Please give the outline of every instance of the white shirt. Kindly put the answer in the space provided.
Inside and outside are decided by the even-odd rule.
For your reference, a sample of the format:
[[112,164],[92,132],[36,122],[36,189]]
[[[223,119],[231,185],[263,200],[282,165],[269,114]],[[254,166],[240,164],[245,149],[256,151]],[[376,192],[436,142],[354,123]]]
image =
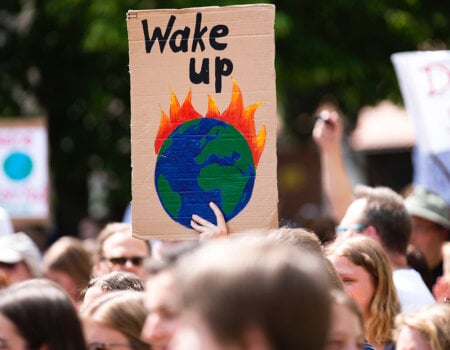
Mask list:
[[427,305],[431,305],[437,302],[423,281],[423,279],[417,271],[413,269],[399,269],[393,271],[393,279],[398,295],[402,311],[405,313],[411,313]]

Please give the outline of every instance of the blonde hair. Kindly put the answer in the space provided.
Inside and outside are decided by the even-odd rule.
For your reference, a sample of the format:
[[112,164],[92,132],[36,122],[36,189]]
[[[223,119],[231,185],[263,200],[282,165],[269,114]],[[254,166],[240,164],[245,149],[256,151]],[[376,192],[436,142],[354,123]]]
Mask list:
[[450,320],[450,305],[446,304],[434,304],[413,313],[407,314],[399,314],[395,323],[396,327],[393,333],[394,340],[397,340],[400,332],[403,327],[409,327],[419,332],[427,339],[432,350],[443,350],[450,349],[450,334],[449,330]]
[[150,350],[152,346],[140,339],[140,335],[147,316],[146,310],[144,304],[144,299],[145,293],[137,291],[116,291],[110,292],[100,297],[89,304],[81,313],[82,319],[89,320],[101,323],[106,326],[116,330],[120,332],[126,336],[132,349],[137,350]]
[[386,255],[380,245],[374,240],[364,236],[356,236],[337,241],[326,248],[326,254],[346,257],[354,264],[363,268],[368,272],[372,279],[375,287],[375,293],[370,305],[370,313],[368,318],[365,322],[365,335],[370,343],[383,344],[392,340],[392,332],[396,315],[400,312],[400,306],[392,275],[392,270]]

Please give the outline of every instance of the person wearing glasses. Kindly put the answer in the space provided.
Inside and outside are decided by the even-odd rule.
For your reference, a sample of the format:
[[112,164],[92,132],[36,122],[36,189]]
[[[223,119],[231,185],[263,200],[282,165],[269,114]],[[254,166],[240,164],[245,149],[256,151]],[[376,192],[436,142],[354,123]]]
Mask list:
[[132,236],[131,225],[124,223],[111,223],[106,225],[97,238],[97,257],[94,268],[94,275],[98,275],[108,273],[114,271],[127,271],[135,274],[142,279],[145,279],[144,260],[149,257],[151,252],[150,247],[147,241],[136,238]]
[[343,133],[342,121],[336,110],[322,110],[313,130],[313,137],[319,147],[322,167],[322,179],[324,191],[330,202],[335,218],[341,224],[335,229],[338,236],[350,236],[356,234],[362,234],[371,238],[380,243],[387,256],[393,271],[393,277],[403,312],[411,312],[423,306],[435,303],[434,298],[418,272],[408,266],[407,257],[407,248],[410,241],[412,227],[411,218],[401,196],[388,187],[370,187],[358,184],[353,191],[344,163],[341,145]]
[[113,291],[100,297],[88,305],[81,313],[86,341],[89,350],[151,350],[151,345],[140,338],[141,331],[146,318],[146,313],[144,305],[144,292],[134,291]]

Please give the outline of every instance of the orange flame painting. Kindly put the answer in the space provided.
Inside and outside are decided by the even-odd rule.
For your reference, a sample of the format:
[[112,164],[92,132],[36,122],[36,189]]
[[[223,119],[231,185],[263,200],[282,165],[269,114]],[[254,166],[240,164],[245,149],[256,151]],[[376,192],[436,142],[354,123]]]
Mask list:
[[[255,103],[245,108],[241,91],[235,79],[231,78],[233,83],[231,100],[226,110],[221,114],[213,97],[208,94],[208,109],[205,118],[212,118],[220,120],[229,124],[241,132],[248,144],[252,154],[255,167],[257,166],[264,148],[266,139],[266,128],[264,124],[256,136],[256,131],[254,119],[255,112],[262,102]],[[181,107],[173,91],[171,91],[170,108],[170,118],[162,109],[160,124],[154,146],[157,155],[162,145],[169,135],[179,126],[183,123],[195,119],[202,118],[202,115],[197,112],[191,103],[192,97],[192,91],[190,89]]]

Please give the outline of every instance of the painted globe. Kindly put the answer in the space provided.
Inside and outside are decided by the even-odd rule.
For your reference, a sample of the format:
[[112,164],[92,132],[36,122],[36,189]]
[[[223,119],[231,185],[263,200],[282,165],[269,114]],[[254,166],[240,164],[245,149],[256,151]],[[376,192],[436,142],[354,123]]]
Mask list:
[[218,119],[208,118],[200,118],[188,121],[180,125],[167,137],[158,153],[154,176],[155,185],[161,204],[169,216],[175,221],[186,227],[190,228],[191,215],[196,214],[211,222],[216,223],[215,217],[209,206],[209,202],[215,202],[222,210],[226,221],[232,219],[246,206],[250,199],[254,185],[255,177],[255,168],[253,158],[248,143],[242,134],[231,125]]

